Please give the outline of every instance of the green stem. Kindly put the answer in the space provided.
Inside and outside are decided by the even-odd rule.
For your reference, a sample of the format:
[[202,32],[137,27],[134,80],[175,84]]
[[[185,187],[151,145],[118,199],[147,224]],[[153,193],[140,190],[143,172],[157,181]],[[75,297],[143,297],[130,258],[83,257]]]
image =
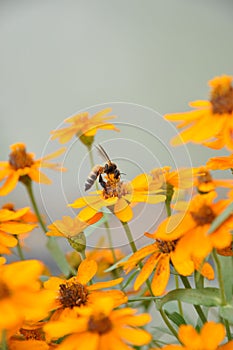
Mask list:
[[[134,254],[137,250],[136,245],[135,245],[131,231],[127,222],[123,222],[121,221],[122,224],[129,242],[132,251]],[[171,324],[168,319],[166,315],[162,309],[158,311],[160,312],[160,314],[164,321],[167,326],[172,333],[178,340],[179,341],[178,335],[176,331]],[[153,295],[149,279],[148,278],[146,282],[149,292],[150,290],[151,295]],[[139,268],[142,269],[142,263],[139,263]]]
[[225,292],[224,283],[221,269],[221,265],[219,260],[215,248],[212,253],[215,263],[217,271],[219,285],[220,289],[222,304],[223,306],[227,304],[227,302]]
[[[206,317],[201,308],[199,305],[193,305],[203,324],[207,322],[207,321]],[[182,279],[183,285],[186,287],[184,288],[190,289],[192,288],[187,277],[185,276],[180,275],[181,281]]]
[[168,197],[165,201],[165,205],[168,218],[170,215],[171,217],[171,209],[170,205],[171,201],[169,199],[168,201]]
[[[179,312],[182,317],[184,316],[182,306],[182,302],[181,304],[180,300],[177,301],[178,307]],[[177,290],[179,287],[179,282],[178,275],[175,274],[175,284]]]
[[1,347],[0,345],[1,350],[7,350],[8,348],[7,343],[6,330],[2,330],[2,331],[1,345],[0,343]]
[[25,260],[25,259],[22,248],[21,247],[19,239],[17,235],[15,235],[16,240],[17,238],[18,243],[17,244],[17,248],[18,254],[20,258],[20,260],[23,260],[21,261]]
[[35,213],[40,224],[42,229],[43,229],[44,233],[48,232],[47,231],[46,227],[41,216],[35,199],[32,187],[32,182],[29,178],[29,181],[23,183],[25,184],[25,185],[30,199]]
[[[218,280],[220,291],[222,303],[222,306],[226,305],[227,303],[223,278],[222,274],[221,265],[215,249],[214,249],[212,253],[214,261],[215,261],[216,268],[217,270]],[[232,340],[231,332],[228,320],[224,319],[225,326],[227,334],[228,339],[229,341]]]

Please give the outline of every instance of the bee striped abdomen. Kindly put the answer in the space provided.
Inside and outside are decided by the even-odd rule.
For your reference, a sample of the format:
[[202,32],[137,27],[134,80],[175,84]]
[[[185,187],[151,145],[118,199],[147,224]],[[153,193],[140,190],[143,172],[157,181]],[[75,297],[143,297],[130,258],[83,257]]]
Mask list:
[[98,165],[94,167],[90,173],[85,183],[85,191],[89,190],[92,186],[96,180],[99,175],[101,171],[100,170],[102,167],[99,165]]

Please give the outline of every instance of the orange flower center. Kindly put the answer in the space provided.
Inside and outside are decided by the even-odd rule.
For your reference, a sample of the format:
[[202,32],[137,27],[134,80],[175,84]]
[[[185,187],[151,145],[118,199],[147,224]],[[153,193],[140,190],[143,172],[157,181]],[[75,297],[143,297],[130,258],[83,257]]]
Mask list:
[[102,334],[109,332],[112,328],[113,326],[111,320],[103,314],[101,313],[97,316],[91,316],[88,322],[88,330],[91,332]]
[[216,85],[211,93],[211,97],[210,101],[212,105],[213,111],[213,113],[222,114],[227,113],[229,114],[233,112],[233,88],[230,84],[230,86],[225,86],[217,85],[217,87]]
[[6,282],[0,281],[0,300],[4,299],[9,297],[11,293],[10,294],[10,289],[8,287],[5,283]]
[[211,207],[205,204],[200,207],[198,212],[190,212],[191,215],[194,220],[197,224],[197,225],[201,226],[203,225],[212,223],[216,216],[214,212]]
[[158,247],[160,251],[161,252],[167,254],[165,253],[169,253],[175,250],[176,245],[178,240],[170,241],[156,240]]
[[27,153],[25,147],[21,146],[19,146],[12,151],[9,156],[9,162],[12,167],[16,170],[25,168],[26,167],[30,167],[34,162],[31,155]]
[[42,327],[34,329],[30,329],[20,328],[20,332],[24,337],[25,340],[45,340],[45,335],[42,329]]
[[86,304],[88,295],[88,291],[85,285],[83,285],[79,283],[74,283],[70,284],[61,284],[60,287],[59,292],[60,294],[59,299],[64,309],[65,308],[69,308],[78,307]]

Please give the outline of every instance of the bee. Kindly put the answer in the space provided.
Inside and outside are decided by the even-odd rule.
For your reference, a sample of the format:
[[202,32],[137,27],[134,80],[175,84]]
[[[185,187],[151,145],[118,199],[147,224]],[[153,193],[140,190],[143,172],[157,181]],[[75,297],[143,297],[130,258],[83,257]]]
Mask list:
[[[112,197],[116,195],[117,195],[117,185],[119,184],[120,180],[120,176],[121,174],[116,164],[112,162],[106,152],[101,145],[96,146],[96,147],[100,154],[104,159],[107,163],[103,166],[99,165],[94,166],[87,179],[85,183],[85,191],[89,190],[93,185],[95,181],[99,178],[99,182],[105,193],[105,197]],[[105,177],[106,181],[105,182],[103,178],[102,175],[103,174],[107,175]]]

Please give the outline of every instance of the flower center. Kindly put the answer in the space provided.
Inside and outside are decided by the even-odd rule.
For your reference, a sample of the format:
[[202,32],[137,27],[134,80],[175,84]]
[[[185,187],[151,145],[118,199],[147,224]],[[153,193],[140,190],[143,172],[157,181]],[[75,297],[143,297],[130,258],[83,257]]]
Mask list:
[[227,86],[216,85],[218,86],[215,86],[211,94],[211,98],[210,101],[212,105],[213,111],[213,113],[222,114],[227,113],[229,114],[233,112],[233,88],[231,85]]
[[6,282],[0,281],[0,300],[4,299],[9,297],[11,293],[10,294],[10,289],[8,287],[5,283]]
[[212,208],[207,205],[204,204],[199,210],[198,212],[190,212],[191,215],[194,220],[197,224],[197,225],[201,226],[203,225],[212,223],[216,216],[212,209]]
[[156,240],[158,247],[160,251],[160,252],[165,253],[169,253],[175,250],[176,245],[178,241],[178,240],[169,241],[157,240]]
[[91,316],[88,322],[88,330],[91,332],[102,334],[109,332],[112,328],[113,327],[112,324],[111,320],[103,314],[102,313],[97,316]]
[[34,162],[31,155],[27,153],[26,154],[26,150],[24,146],[20,144],[19,146],[14,148],[14,150],[10,153],[9,158],[9,162],[12,167],[16,170],[25,168],[26,167],[30,167]]
[[60,294],[59,299],[64,309],[65,308],[69,308],[78,307],[86,304],[88,295],[88,291],[85,285],[83,285],[79,283],[74,283],[70,284],[61,284],[60,287],[59,292]]
[[42,327],[34,329],[30,329],[20,328],[20,332],[24,337],[25,340],[45,340],[45,335],[42,329]]
[[119,179],[114,179],[114,177],[110,175],[108,175],[108,180],[106,181],[105,188],[103,191],[103,195],[104,199],[115,197],[121,198],[121,197],[131,193],[130,189],[130,185],[128,183],[120,182]]

